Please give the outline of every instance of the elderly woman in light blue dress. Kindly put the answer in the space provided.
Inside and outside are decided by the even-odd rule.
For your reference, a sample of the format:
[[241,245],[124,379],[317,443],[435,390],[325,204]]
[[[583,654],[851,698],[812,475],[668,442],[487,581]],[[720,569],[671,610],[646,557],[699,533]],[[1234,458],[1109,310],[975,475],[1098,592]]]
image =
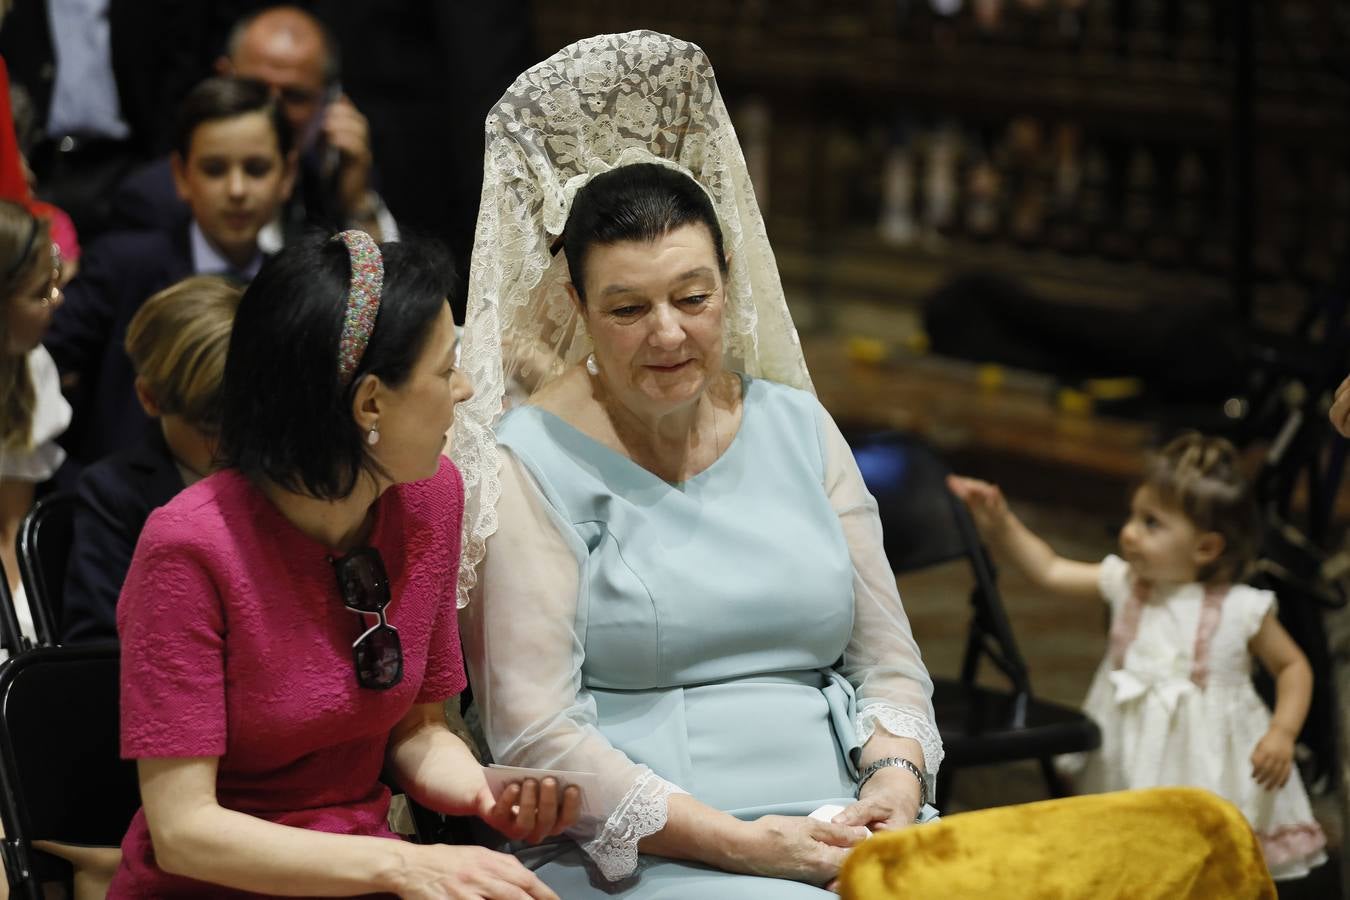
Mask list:
[[475,245],[462,365],[480,388],[452,437],[470,483],[461,589],[472,681],[489,747],[498,763],[585,773],[584,815],[565,840],[522,850],[520,855],[560,896],[824,898],[848,850],[877,829],[906,827],[934,812],[924,805],[943,754],[930,703],[932,689],[885,558],[877,511],[840,432],[813,394],[739,147],[706,59],[696,46],[648,31],[580,41],[523,74],[489,116],[483,197]]

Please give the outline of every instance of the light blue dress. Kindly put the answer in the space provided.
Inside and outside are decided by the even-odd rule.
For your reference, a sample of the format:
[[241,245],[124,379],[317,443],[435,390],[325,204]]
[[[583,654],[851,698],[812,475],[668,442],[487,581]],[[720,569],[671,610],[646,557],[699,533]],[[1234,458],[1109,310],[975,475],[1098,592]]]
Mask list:
[[[852,803],[857,742],[855,688],[837,669],[853,634],[855,571],[839,516],[825,489],[827,418],[813,395],[769,382],[746,378],[740,432],[712,466],[682,484],[670,484],[536,406],[522,406],[504,417],[497,438],[528,473],[575,557],[579,571],[573,635],[580,646],[577,711],[572,712],[622,755],[703,802],[749,820],[767,814],[806,815],[826,803]],[[827,898],[826,890],[791,881],[734,875],[691,864],[643,856],[635,873],[615,883],[604,879],[574,841],[521,850],[521,857],[563,898],[614,896],[634,898]],[[507,749],[503,763],[538,765],[539,757]],[[557,740],[541,725],[538,742]],[[919,663],[920,691],[929,691]]]

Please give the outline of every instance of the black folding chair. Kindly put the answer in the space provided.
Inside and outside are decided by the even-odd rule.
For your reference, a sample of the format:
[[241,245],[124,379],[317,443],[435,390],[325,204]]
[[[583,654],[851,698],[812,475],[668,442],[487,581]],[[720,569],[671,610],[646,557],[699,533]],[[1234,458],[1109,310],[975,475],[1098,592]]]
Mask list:
[[412,838],[415,843],[424,844],[476,845],[494,847],[501,847],[507,840],[474,816],[454,816],[435,812],[407,798],[408,805],[414,829]]
[[[439,843],[455,845],[479,845],[498,849],[505,845],[507,839],[473,815],[449,815],[435,812],[407,798],[410,814],[414,828],[413,841],[424,844]],[[458,698],[461,715],[473,698],[467,686]],[[396,791],[401,789],[390,781],[391,787]],[[459,730],[452,726],[451,730],[459,734]]]
[[42,498],[28,513],[21,524],[17,546],[20,571],[40,646],[54,646],[60,642],[60,626],[63,608],[63,589],[73,536],[73,521],[77,498],[73,493],[55,493]]
[[8,574],[0,563],[0,647],[11,657],[31,648],[31,643],[22,633],[16,611],[12,594],[9,588]]
[[0,668],[0,818],[4,827],[3,856],[12,894],[36,900],[43,897],[42,883],[68,880],[71,871],[64,861],[33,848],[32,841],[45,840],[84,846],[118,846],[140,803],[135,763],[119,759],[119,655],[115,643],[77,646],[36,648],[7,660]]
[[1255,480],[1256,493],[1266,511],[1289,523],[1301,488],[1306,507],[1305,530],[1312,544],[1326,546],[1333,542],[1334,501],[1345,471],[1347,444],[1332,432],[1324,407],[1350,368],[1350,268],[1339,287],[1324,289],[1311,296],[1293,332],[1287,335],[1257,334],[1249,350],[1249,388],[1239,407],[1245,412],[1233,440],[1241,446],[1259,443],[1264,448],[1262,463]]
[[[1246,414],[1235,437],[1242,444],[1261,448],[1261,464],[1253,484],[1265,528],[1251,584],[1275,591],[1279,599],[1278,618],[1307,657],[1313,671],[1313,697],[1299,740],[1314,754],[1303,771],[1309,781],[1340,774],[1334,670],[1326,629],[1325,611],[1343,608],[1350,599],[1350,579],[1346,579],[1346,554],[1334,529],[1335,501],[1344,476],[1350,442],[1335,433],[1326,416],[1326,406],[1350,367],[1350,265],[1343,263],[1336,284],[1310,294],[1292,331],[1285,336],[1256,332],[1249,351],[1249,387],[1242,408]],[[1259,692],[1273,705],[1274,683],[1262,669],[1254,677]]]
[[[931,448],[914,437],[897,432],[847,433],[865,482],[877,501],[884,532],[884,545],[892,569],[899,575],[961,558],[967,561],[976,582],[970,597],[972,616],[959,679],[935,679],[934,706],[946,753],[936,799],[940,809],[945,806],[959,768],[1037,759],[1052,797],[1067,794],[1050,761],[1057,754],[1092,750],[1100,746],[1100,733],[1095,723],[1080,711],[1036,698],[1031,691],[1027,667],[1018,648],[998,591],[994,567],[964,504],[946,488],[947,466]],[[989,689],[975,684],[981,658],[987,657],[1010,683],[1010,690]]]

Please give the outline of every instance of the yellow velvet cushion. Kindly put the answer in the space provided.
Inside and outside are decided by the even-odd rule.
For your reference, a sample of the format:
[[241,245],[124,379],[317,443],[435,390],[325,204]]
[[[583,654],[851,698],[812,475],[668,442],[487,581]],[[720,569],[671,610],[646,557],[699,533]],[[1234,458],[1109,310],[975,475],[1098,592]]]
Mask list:
[[1276,893],[1256,837],[1238,809],[1210,792],[1192,788],[1159,788],[1067,798],[958,814],[927,825],[879,834],[860,845],[847,859],[840,874],[840,893],[848,900],[889,900],[893,898],[996,898],[1014,900],[1037,898],[1118,898],[1172,900],[1274,900]]

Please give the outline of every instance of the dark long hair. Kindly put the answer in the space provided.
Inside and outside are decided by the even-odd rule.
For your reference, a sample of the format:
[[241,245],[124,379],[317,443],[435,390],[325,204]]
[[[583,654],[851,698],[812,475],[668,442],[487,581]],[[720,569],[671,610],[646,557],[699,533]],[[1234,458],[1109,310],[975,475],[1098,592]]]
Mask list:
[[174,130],[174,150],[184,160],[188,160],[194,133],[202,124],[229,119],[256,112],[264,113],[275,134],[279,153],[284,159],[293,147],[294,137],[291,127],[266,84],[258,80],[227,76],[214,76],[201,81],[185,97],[178,109]]
[[384,475],[353,418],[352,405],[359,380],[369,373],[395,389],[406,382],[448,297],[457,290],[457,279],[448,255],[435,243],[407,240],[382,244],[385,278],[378,318],[360,364],[346,385],[338,376],[338,350],[348,296],[350,261],[346,246],[323,235],[310,235],[292,243],[265,264],[245,292],[238,309],[226,361],[220,451],[224,463],[237,468],[253,480],[266,479],[287,490],[330,501],[350,495],[362,473]]

